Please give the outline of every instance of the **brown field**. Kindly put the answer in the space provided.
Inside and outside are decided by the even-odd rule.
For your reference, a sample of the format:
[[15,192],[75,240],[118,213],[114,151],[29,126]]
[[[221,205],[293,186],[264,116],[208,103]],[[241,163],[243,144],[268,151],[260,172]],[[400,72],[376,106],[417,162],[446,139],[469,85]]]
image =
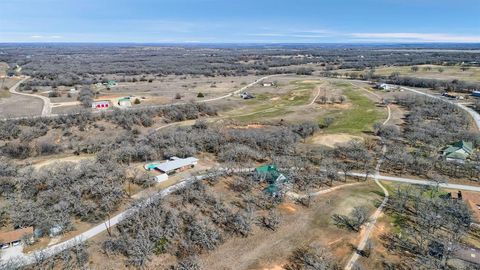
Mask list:
[[356,244],[358,235],[345,230],[339,229],[332,224],[330,218],[333,213],[348,214],[353,207],[359,205],[367,205],[373,212],[374,202],[380,198],[375,192],[378,188],[372,183],[367,183],[359,186],[353,186],[337,190],[331,193],[318,196],[309,209],[290,202],[283,203],[279,208],[283,218],[281,227],[275,232],[256,227],[252,235],[246,238],[233,238],[229,240],[212,253],[202,256],[202,260],[206,269],[279,269],[288,259],[292,251],[302,246],[319,244],[327,247],[342,266],[352,252],[351,247]]

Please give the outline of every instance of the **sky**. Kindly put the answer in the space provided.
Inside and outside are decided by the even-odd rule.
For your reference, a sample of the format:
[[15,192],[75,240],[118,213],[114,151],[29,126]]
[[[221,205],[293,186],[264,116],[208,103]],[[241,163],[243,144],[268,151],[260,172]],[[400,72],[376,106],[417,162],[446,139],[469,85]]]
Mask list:
[[431,42],[480,43],[480,0],[282,0],[71,0],[0,0],[0,42],[117,42],[147,43],[408,43]]

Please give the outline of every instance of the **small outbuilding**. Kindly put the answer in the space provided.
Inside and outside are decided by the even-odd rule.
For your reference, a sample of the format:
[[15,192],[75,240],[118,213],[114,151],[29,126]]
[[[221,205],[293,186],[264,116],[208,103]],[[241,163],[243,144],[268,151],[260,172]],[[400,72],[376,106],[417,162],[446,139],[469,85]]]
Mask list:
[[272,82],[264,82],[263,81],[262,86],[267,87],[271,87],[276,85]]
[[240,94],[240,97],[244,99],[251,99],[255,98],[253,95],[247,92],[244,92]]
[[123,97],[125,98],[120,98],[118,101],[118,105],[121,107],[131,107],[132,105],[131,99],[128,97]]

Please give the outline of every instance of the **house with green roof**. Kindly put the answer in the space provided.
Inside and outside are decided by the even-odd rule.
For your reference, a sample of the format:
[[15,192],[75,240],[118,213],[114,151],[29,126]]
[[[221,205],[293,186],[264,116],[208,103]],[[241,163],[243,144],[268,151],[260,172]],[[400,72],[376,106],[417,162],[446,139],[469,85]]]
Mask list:
[[442,150],[442,156],[448,161],[452,161],[457,162],[464,163],[467,158],[472,154],[474,150],[472,142],[467,142],[462,140],[449,145]]
[[289,179],[279,172],[277,167],[274,165],[263,165],[255,169],[255,172],[259,175],[261,179],[266,181],[269,185],[264,189],[264,192],[270,195],[275,197],[280,195],[284,193],[291,185]]

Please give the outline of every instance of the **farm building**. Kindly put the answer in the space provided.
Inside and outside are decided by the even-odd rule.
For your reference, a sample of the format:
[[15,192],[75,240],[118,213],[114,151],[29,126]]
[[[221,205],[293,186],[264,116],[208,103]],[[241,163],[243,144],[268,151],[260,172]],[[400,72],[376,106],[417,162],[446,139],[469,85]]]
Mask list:
[[168,161],[161,163],[157,163],[147,164],[145,165],[145,169],[151,171],[151,170],[155,170],[165,174],[170,175],[176,173],[176,172],[180,172],[189,168],[193,168],[197,163],[198,161],[199,160],[193,157],[189,157],[184,159],[176,157],[171,157]]
[[92,102],[92,108],[97,109],[108,109],[110,105],[109,101],[105,100],[100,100],[102,101],[96,101]]
[[132,103],[129,97],[124,97],[126,98],[122,98],[118,100],[118,105],[121,107],[131,107],[132,105]]
[[472,154],[474,149],[473,147],[473,143],[471,142],[459,141],[449,145],[442,150],[442,156],[448,161],[452,161],[457,162],[464,163],[467,158]]
[[25,235],[29,235],[33,237],[33,227],[26,227],[28,228],[24,228],[12,231],[0,233],[0,242],[2,249],[7,248],[11,246],[16,246],[20,244],[21,240]]

